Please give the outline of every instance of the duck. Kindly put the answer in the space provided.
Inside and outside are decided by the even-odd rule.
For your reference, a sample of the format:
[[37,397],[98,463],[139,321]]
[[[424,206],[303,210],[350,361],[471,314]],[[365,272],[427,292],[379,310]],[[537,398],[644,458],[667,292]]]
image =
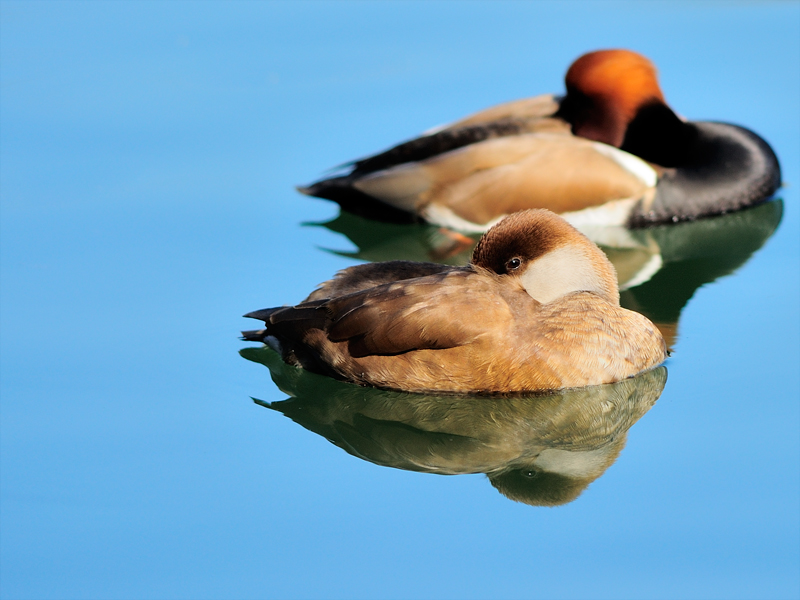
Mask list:
[[662,334],[644,315],[621,308],[615,268],[597,246],[565,220],[547,209],[530,209],[509,215],[481,237],[468,264],[456,267],[433,263],[394,261],[350,266],[323,283],[298,305],[262,309],[244,315],[265,322],[265,328],[242,332],[244,340],[262,342],[275,350],[289,364],[358,385],[420,393],[499,394],[553,390],[617,382],[658,366],[668,357]]
[[484,232],[508,214],[530,208],[548,208],[579,228],[601,226],[647,227],[654,224],[684,221],[733,211],[768,200],[781,185],[780,164],[768,142],[746,128],[727,123],[683,120],[666,104],[653,63],[641,54],[625,49],[607,49],[586,53],[571,64],[565,76],[566,95],[542,95],[494,106],[400,144],[382,152],[344,165],[342,172],[296,189],[303,194],[336,201],[344,210],[374,219],[396,222],[423,221],[460,232]]
[[[622,306],[645,315],[654,322],[666,340],[668,348],[675,348],[678,341],[678,323],[682,310],[699,288],[739,269],[778,229],[784,210],[784,200],[777,198],[758,205],[716,217],[639,229],[629,229],[614,227],[599,227],[581,231],[602,249],[615,268]],[[329,222],[305,224],[324,228],[347,238],[356,250],[343,250],[321,247],[323,251],[337,256],[373,262],[397,259],[430,261],[459,266],[468,260],[479,237],[472,233],[464,245],[448,236],[446,230],[425,224],[407,225],[372,222],[344,211]]]

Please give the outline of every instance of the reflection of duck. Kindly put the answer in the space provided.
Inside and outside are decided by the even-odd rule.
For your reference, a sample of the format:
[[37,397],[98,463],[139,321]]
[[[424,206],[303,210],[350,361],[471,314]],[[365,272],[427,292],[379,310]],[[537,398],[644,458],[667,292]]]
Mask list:
[[548,208],[561,214],[573,224],[640,225],[689,219],[736,210],[768,199],[780,185],[780,167],[769,145],[752,131],[733,125],[713,122],[688,122],[679,118],[665,103],[653,64],[643,56],[627,50],[604,50],[583,55],[567,71],[565,97],[546,95],[496,106],[373,156],[353,162],[345,174],[321,180],[299,191],[336,201],[347,210],[378,218],[401,219],[418,216],[429,222],[463,231],[484,231],[504,215],[528,208]]
[[457,265],[466,264],[471,257],[472,251],[480,236],[476,234],[454,237],[450,230],[422,223],[404,224],[381,222],[371,222],[362,217],[346,212],[341,212],[338,216],[327,222],[304,223],[305,225],[324,228],[347,237],[356,247],[355,251],[326,250],[335,254],[371,262],[383,262],[393,260],[405,260]]
[[677,332],[678,321],[682,310],[698,288],[737,270],[756,252],[777,229],[783,215],[783,201],[777,200],[737,213],[675,226],[662,226],[636,232],[643,244],[651,244],[658,248],[663,266],[646,282],[621,292],[621,305],[645,315],[656,323],[672,348]]
[[614,462],[625,444],[628,429],[649,410],[661,394],[666,380],[666,369],[662,367],[618,383],[527,397],[508,397],[430,396],[357,387],[288,366],[269,348],[248,348],[241,350],[242,357],[266,365],[279,388],[293,398],[269,404],[256,400],[259,404],[278,411],[355,456],[380,465],[413,471],[442,474],[486,473],[494,486],[509,498],[534,505],[558,505],[573,500]]
[[421,392],[515,392],[584,386],[618,381],[660,364],[666,357],[665,343],[655,327],[642,315],[621,308],[614,268],[599,248],[558,216],[546,210],[530,210],[511,215],[485,234],[474,250],[472,263],[465,267],[450,267],[429,263],[391,262],[352,266],[325,283],[298,306],[266,309],[245,315],[265,321],[267,329],[244,333],[246,339],[264,342],[280,350],[287,361],[310,370],[364,385]]
[[[780,199],[734,213],[701,220],[635,230],[620,228],[593,228],[585,233],[602,248],[616,269],[621,292],[621,305],[641,313],[656,322],[667,339],[668,346],[672,346],[677,322],[682,309],[697,288],[737,269],[773,234],[781,219],[783,204]],[[408,260],[428,260],[450,264],[464,264],[469,258],[472,245],[457,245],[449,234],[432,225],[416,224],[404,225],[384,223],[368,223],[363,218],[343,212],[331,222],[315,224],[346,236],[357,246],[354,252],[335,252],[342,255],[369,261]]]

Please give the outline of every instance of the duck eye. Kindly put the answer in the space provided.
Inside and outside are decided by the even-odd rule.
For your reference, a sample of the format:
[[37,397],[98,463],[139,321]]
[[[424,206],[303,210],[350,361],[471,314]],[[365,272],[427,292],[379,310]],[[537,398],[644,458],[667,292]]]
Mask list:
[[515,270],[519,268],[521,264],[521,259],[516,257],[514,258],[513,258],[507,262],[506,267],[507,271]]

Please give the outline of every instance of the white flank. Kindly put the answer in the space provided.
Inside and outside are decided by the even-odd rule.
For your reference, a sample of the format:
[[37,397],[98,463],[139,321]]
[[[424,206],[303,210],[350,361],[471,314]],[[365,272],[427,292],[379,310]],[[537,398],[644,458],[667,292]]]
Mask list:
[[656,171],[644,161],[636,156],[603,143],[595,142],[593,145],[598,152],[609,157],[626,170],[638,178],[649,187],[655,187],[658,177]]
[[561,217],[589,237],[588,231],[591,227],[600,226],[624,226],[627,222],[629,217],[639,198],[628,198],[608,202],[599,206],[587,208],[579,211],[561,213]]

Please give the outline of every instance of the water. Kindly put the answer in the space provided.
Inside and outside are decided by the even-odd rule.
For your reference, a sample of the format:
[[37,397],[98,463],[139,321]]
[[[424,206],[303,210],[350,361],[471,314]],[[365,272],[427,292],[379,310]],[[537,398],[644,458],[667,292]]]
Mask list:
[[[796,3],[173,3],[4,3],[0,15],[0,276],[0,392],[0,594],[4,598],[524,598],[797,598],[800,594],[800,257],[797,183],[800,177],[800,5]],[[463,262],[469,251],[450,247],[434,228],[380,226],[340,214],[336,206],[293,191],[330,168],[496,102],[561,89],[565,67],[585,50],[619,46],[639,50],[657,63],[667,100],[683,116],[745,124],[771,142],[784,169],[779,201],[723,218],[638,232],[630,250],[609,254],[630,283],[622,302],[647,314],[666,331],[673,349],[661,395],[617,393],[608,434],[589,429],[564,433],[559,443],[578,444],[587,459],[570,467],[582,482],[576,499],[552,508],[511,501],[483,473],[533,447],[564,450],[541,438],[510,449],[492,431],[454,438],[457,446],[420,434],[420,423],[398,427],[380,393],[362,397],[361,417],[344,414],[335,392],[315,406],[323,421],[302,420],[286,397],[263,364],[274,358],[237,338],[239,330],[253,325],[239,315],[258,308],[297,302],[336,270],[363,260],[398,258]],[[540,432],[551,418],[515,405],[504,413]],[[663,265],[644,282],[634,276],[656,254]],[[389,467],[410,466],[472,473],[449,477]],[[447,460],[420,467],[419,448]],[[547,401],[581,411],[580,398]]]

